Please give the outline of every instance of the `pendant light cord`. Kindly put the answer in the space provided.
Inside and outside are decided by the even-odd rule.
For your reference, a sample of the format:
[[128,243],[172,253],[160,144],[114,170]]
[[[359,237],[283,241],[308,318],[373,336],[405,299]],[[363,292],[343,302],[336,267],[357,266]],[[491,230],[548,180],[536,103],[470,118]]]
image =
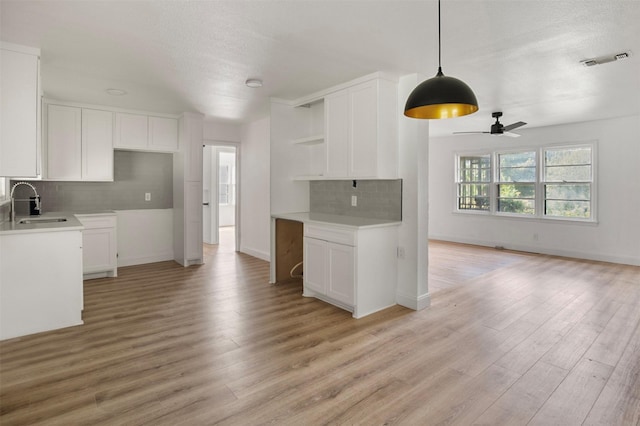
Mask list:
[[439,50],[439,70],[441,70],[441,19],[440,4],[440,0],[438,0],[438,30]]

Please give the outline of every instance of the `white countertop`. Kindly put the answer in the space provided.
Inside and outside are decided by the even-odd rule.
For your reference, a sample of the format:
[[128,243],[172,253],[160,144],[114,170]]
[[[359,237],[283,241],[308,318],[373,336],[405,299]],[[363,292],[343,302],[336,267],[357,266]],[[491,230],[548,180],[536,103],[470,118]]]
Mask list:
[[367,228],[391,226],[397,226],[401,224],[401,221],[386,220],[380,219],[338,215],[304,212],[299,212],[295,213],[284,213],[272,214],[272,218],[278,219],[284,219],[306,223],[328,224],[348,228]]
[[[52,232],[75,230],[82,230],[84,228],[80,221],[77,219],[73,213],[65,212],[49,212],[38,216],[17,216],[15,222],[6,222],[0,223],[0,235],[27,233]],[[32,223],[28,224],[19,224],[18,221],[27,218],[44,218],[64,218],[67,220],[63,222]]]

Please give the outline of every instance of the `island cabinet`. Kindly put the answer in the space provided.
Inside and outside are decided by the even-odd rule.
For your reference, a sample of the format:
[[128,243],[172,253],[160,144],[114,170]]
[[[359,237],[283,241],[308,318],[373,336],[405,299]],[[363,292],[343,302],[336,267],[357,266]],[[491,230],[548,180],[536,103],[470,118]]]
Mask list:
[[0,157],[0,176],[13,177],[37,177],[40,173],[39,167],[40,123],[39,59],[40,53],[38,49],[1,42],[0,47]]
[[0,340],[66,327],[82,324],[83,294],[82,271],[82,231],[79,223],[68,229],[30,229],[24,232],[14,231],[0,232]]
[[115,114],[115,130],[114,147],[121,149],[169,152],[174,152],[178,150],[178,119],[169,117],[150,116],[141,114],[121,113],[119,112]]
[[78,181],[113,181],[113,113],[108,111],[53,104],[48,104],[46,108],[45,123],[46,130],[45,135],[46,164],[44,178],[51,180]]
[[324,175],[328,178],[397,178],[397,88],[395,83],[384,79],[374,79],[331,93],[324,98],[325,112],[325,137],[326,171]]
[[391,306],[395,304],[397,264],[396,254],[397,238],[397,226],[356,227],[344,227],[327,223],[305,223],[304,230],[303,296],[317,298],[352,312],[356,319]]

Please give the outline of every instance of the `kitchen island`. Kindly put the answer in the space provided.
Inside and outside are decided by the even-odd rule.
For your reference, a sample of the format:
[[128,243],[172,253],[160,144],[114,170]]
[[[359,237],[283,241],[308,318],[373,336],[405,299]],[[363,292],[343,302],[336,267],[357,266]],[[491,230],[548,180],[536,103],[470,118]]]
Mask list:
[[66,327],[83,324],[82,318],[83,300],[82,249],[82,225],[73,214],[63,213],[49,213],[36,217],[17,217],[15,222],[0,222],[0,340]]
[[276,246],[276,223],[279,219],[303,223],[303,297],[314,297],[354,313],[353,318],[360,318],[396,304],[397,264],[397,229],[401,221],[317,213],[302,212],[301,213],[272,214],[271,282],[275,282]]

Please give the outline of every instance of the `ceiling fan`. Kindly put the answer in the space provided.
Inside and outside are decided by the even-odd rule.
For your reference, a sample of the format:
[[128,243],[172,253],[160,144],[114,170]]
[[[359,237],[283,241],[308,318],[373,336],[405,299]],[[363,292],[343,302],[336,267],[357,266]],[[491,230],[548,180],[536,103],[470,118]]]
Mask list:
[[521,121],[505,126],[501,122],[500,124],[499,118],[504,114],[501,112],[493,112],[492,115],[496,120],[494,124],[491,125],[490,131],[455,132],[453,134],[481,134],[502,135],[512,137],[518,137],[521,135],[514,133],[510,131],[520,127],[521,127],[527,124],[527,123]]

